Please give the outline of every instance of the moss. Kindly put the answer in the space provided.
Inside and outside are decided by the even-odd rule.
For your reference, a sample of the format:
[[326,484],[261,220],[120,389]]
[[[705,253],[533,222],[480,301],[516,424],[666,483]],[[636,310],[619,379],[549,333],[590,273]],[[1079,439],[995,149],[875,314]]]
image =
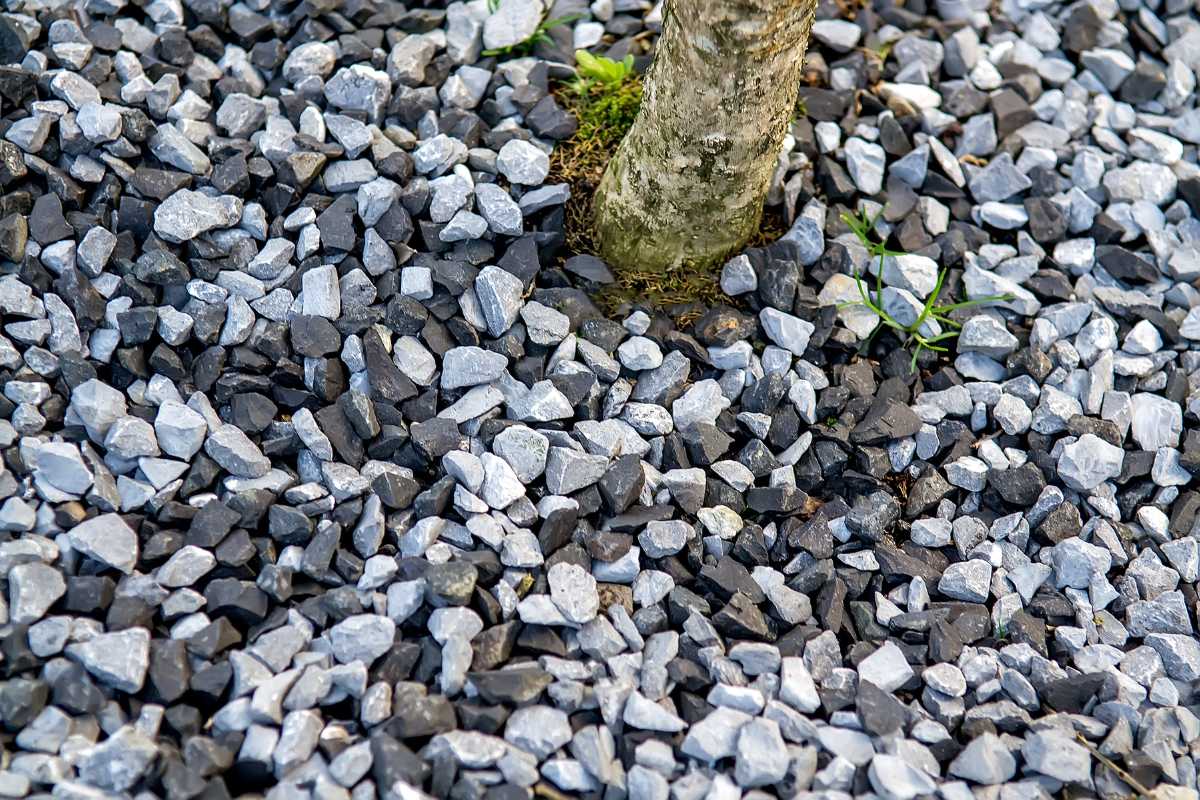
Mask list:
[[681,326],[700,316],[705,308],[721,303],[731,303],[730,299],[722,292],[713,273],[689,265],[665,270],[623,270],[618,272],[616,282],[602,289],[594,299],[610,316],[623,313],[633,306],[644,305],[662,309],[671,315]]
[[757,247],[764,248],[780,239],[789,230],[782,213],[782,206],[765,206],[756,232],[746,244],[747,248]]
[[596,250],[591,219],[591,199],[618,145],[632,125],[641,102],[642,86],[639,79],[634,78],[616,88],[595,84],[580,92],[577,88],[560,92],[558,98],[578,119],[578,129],[572,137],[556,146],[552,155],[549,182],[565,182],[571,187],[571,195],[565,210],[565,230],[567,247],[570,252],[595,254]]
[[584,93],[572,95],[567,104],[579,120],[579,128],[570,141],[593,141],[612,151],[631,127],[639,109],[642,96],[642,85],[640,79],[635,78],[616,88],[599,85],[590,86]]

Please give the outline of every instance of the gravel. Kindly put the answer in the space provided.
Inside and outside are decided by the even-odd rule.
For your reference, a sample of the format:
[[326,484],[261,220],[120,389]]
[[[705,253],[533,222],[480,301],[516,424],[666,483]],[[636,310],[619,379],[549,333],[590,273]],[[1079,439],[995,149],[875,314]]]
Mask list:
[[[571,189],[552,168],[554,148],[576,128],[557,91],[578,46],[647,68],[663,9],[631,1],[328,5],[89,3],[82,13],[18,2],[1,17],[0,389],[0,719],[8,735],[0,777],[2,797],[497,797],[761,798],[1131,796],[1148,786],[1154,798],[1197,798],[1200,409],[1199,109],[1200,17],[1187,4],[882,4],[842,20],[833,5],[818,8],[798,106],[771,182],[768,212],[786,234],[730,256],[718,272],[724,302],[666,307],[608,302],[609,264],[565,246]],[[878,270],[885,310],[914,322],[941,279],[939,302],[1007,295],[924,323],[947,349],[917,354],[857,301]],[[862,208],[895,255],[872,259],[841,218]]]

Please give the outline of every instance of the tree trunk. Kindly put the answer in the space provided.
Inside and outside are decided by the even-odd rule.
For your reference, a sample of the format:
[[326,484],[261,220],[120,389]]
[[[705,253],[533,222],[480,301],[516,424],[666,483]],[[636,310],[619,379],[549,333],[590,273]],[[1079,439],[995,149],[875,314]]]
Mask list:
[[816,0],[665,0],[663,28],[653,63],[645,78],[642,103],[637,118],[607,168],[593,201],[594,223],[602,257],[619,269],[659,271],[684,264],[702,266],[715,263],[746,243],[758,228],[765,196],[796,101],[803,59],[815,13]]

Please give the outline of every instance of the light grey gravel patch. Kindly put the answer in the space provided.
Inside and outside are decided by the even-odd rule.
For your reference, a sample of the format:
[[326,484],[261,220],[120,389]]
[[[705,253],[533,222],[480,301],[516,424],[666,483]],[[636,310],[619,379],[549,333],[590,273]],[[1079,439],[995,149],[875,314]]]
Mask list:
[[932,794],[938,787],[932,776],[917,766],[913,765],[900,756],[879,753],[874,756],[868,769],[868,778],[873,788],[883,796],[904,800]]
[[883,147],[856,137],[850,137],[844,146],[847,168],[859,191],[865,195],[874,195],[882,191],[886,156]]
[[496,234],[513,236],[520,235],[523,230],[523,211],[505,190],[494,184],[481,183],[476,185],[474,195],[479,212],[488,223],[490,230]]
[[237,477],[250,478],[261,478],[271,470],[271,462],[243,431],[230,424],[222,424],[212,431],[206,440],[204,446],[206,454],[225,470]]
[[989,162],[987,166],[976,173],[969,181],[968,187],[978,203],[1006,200],[1016,194],[1029,188],[1032,184],[1029,178],[1017,169],[1010,154],[1002,153]]
[[870,738],[862,732],[829,726],[819,729],[818,739],[822,747],[831,753],[855,766],[866,766],[875,755],[875,749]]
[[451,348],[443,358],[440,386],[444,389],[455,389],[489,383],[499,378],[504,372],[508,363],[507,358],[501,354],[473,346]]
[[520,312],[524,287],[521,280],[508,271],[495,266],[487,266],[480,271],[475,282],[475,290],[483,315],[487,321],[489,333],[496,338],[509,329],[516,320]]
[[560,312],[536,301],[531,301],[524,304],[521,309],[520,315],[526,327],[527,334],[534,343],[542,345],[553,345],[563,341],[570,333],[570,319]]
[[439,134],[424,142],[413,152],[414,165],[418,173],[424,174],[436,177],[447,172],[457,165],[465,162],[467,158],[467,146],[460,141],[444,134]]
[[84,424],[90,437],[95,441],[101,441],[113,423],[127,414],[127,406],[125,396],[119,391],[97,379],[93,378],[74,388],[71,397],[70,409]]
[[79,495],[87,491],[93,483],[93,474],[85,463],[78,447],[68,442],[46,442],[37,447],[34,454],[33,473],[36,481],[45,481],[61,491]]
[[303,314],[322,317],[332,320],[338,319],[341,315],[341,293],[337,270],[332,264],[310,268],[304,272],[302,278]]
[[89,640],[68,645],[65,651],[67,657],[80,664],[97,679],[114,689],[131,694],[137,692],[142,688],[150,662],[150,634],[145,628],[136,627],[117,632],[96,634]]
[[241,220],[244,205],[240,199],[226,195],[214,197],[197,191],[182,189],[174,193],[154,210],[154,227],[157,234],[167,241],[177,243],[189,241],[206,232],[235,225]]
[[518,201],[519,208],[525,214],[533,214],[544,209],[559,205],[563,205],[570,199],[570,187],[566,184],[550,184],[525,192]]
[[374,614],[356,614],[348,617],[330,629],[329,636],[335,658],[343,664],[359,661],[369,665],[389,650],[394,642],[397,624],[387,617]]
[[965,322],[959,334],[957,344],[959,352],[977,352],[995,359],[1001,359],[1018,348],[1019,343],[1016,337],[1012,335],[1002,323],[989,315],[976,315]]
[[885,691],[894,691],[904,685],[914,673],[898,646],[888,640],[869,656],[859,663],[858,668],[860,679],[869,681]]
[[602,477],[608,466],[608,460],[605,456],[592,455],[561,447],[550,447],[548,454],[545,471],[546,486],[552,493],[565,495],[594,484]]
[[448,243],[473,240],[482,237],[487,229],[487,221],[482,217],[464,209],[457,212],[454,216],[438,234],[439,240]]
[[571,741],[572,733],[566,714],[558,709],[542,705],[535,705],[516,710],[509,717],[504,728],[504,737],[509,743],[541,760],[546,758]]
[[1012,779],[1016,772],[1016,761],[1009,749],[996,734],[984,733],[971,740],[950,764],[948,770],[951,775],[985,785],[996,785],[1004,783]]
[[9,603],[8,612],[10,622],[17,624],[30,624],[38,621],[46,614],[54,603],[66,593],[66,583],[61,574],[50,565],[35,562],[15,565],[7,574]]
[[549,171],[549,158],[543,151],[528,142],[518,139],[513,139],[504,144],[498,153],[497,166],[502,175],[511,182],[531,186],[539,186],[545,181]]
[[599,611],[599,596],[597,591],[595,578],[577,565],[561,562],[551,566],[547,573],[550,589],[551,599],[567,619],[578,624],[584,624],[594,619]]
[[1057,466],[1059,477],[1071,488],[1081,491],[1091,491],[1105,481],[1117,478],[1121,473],[1124,457],[1124,450],[1092,434],[1086,433],[1074,442],[1063,447]]
[[1163,397],[1145,392],[1139,392],[1131,396],[1132,408],[1132,436],[1141,448],[1145,450],[1154,451],[1162,447],[1177,447],[1183,429],[1182,410],[1179,405]]
[[324,94],[329,103],[339,108],[365,112],[372,121],[379,121],[391,96],[391,88],[390,81],[386,73],[376,70],[365,64],[356,64],[339,70],[325,83]]
[[134,787],[151,768],[159,754],[159,748],[155,741],[147,736],[134,725],[124,725],[104,741],[85,750],[78,765],[80,778],[87,784],[113,792],[124,792]]
[[480,458],[483,473],[480,496],[492,509],[504,510],[526,494],[525,484],[508,462],[501,457],[490,453],[483,453]]
[[742,727],[751,721],[752,717],[745,712],[726,707],[716,707],[703,719],[691,725],[680,749],[683,754],[712,765],[721,759],[735,756],[738,751],[739,734]]
[[754,787],[776,784],[786,776],[789,760],[788,751],[781,735],[778,724],[770,719],[752,719],[741,727],[738,735],[735,774],[735,778],[740,787]]
[[485,19],[482,30],[483,46],[487,49],[501,49],[521,44],[532,37],[541,23],[545,8],[541,0],[500,0],[490,15]]
[[1028,769],[1066,783],[1086,784],[1091,784],[1091,756],[1085,749],[1066,734],[1052,729],[1033,733],[1027,736],[1021,749],[1022,756]]
[[815,331],[815,326],[808,322],[792,315],[767,307],[760,312],[760,322],[765,334],[772,342],[796,355],[802,357],[808,346],[809,339]]
[[755,291],[758,285],[757,275],[748,258],[744,255],[738,255],[726,262],[722,269],[720,283],[722,291],[731,296],[735,296]]
[[683,730],[687,724],[675,714],[646,698],[640,692],[634,691],[626,701],[622,715],[623,722],[637,729],[665,733],[673,733]]
[[986,601],[989,595],[992,572],[990,564],[980,559],[972,559],[967,561],[950,564],[944,571],[937,587],[941,593],[951,598],[968,602],[981,603]]
[[493,451],[506,461],[521,481],[526,484],[530,483],[540,475],[545,468],[549,452],[549,440],[541,434],[525,426],[511,426],[498,434],[493,441]]
[[857,25],[847,20],[833,19],[814,21],[812,28],[812,35],[816,40],[838,52],[848,52],[856,46],[862,36],[862,29]]
[[131,574],[137,562],[139,547],[137,535],[121,516],[115,513],[105,513],[87,520],[73,527],[68,533],[69,542],[74,549],[92,559],[126,574]]
[[161,161],[185,172],[199,176],[208,174],[212,166],[208,157],[173,124],[158,125],[156,132],[150,139],[149,146],[153,155]]
[[174,588],[191,586],[217,566],[216,557],[208,551],[196,546],[188,545],[175,552],[157,571],[156,578],[162,586]]
[[1161,659],[1168,676],[1177,680],[1190,681],[1200,679],[1200,643],[1191,635],[1171,633],[1150,633],[1145,638],[1145,643],[1155,651]]
[[146,456],[157,456],[160,451],[153,427],[151,424],[137,417],[127,416],[115,421],[106,434],[104,444],[109,453],[119,458],[130,460]]
[[639,534],[638,539],[643,551],[651,558],[660,558],[675,554],[682,550],[688,540],[694,536],[694,530],[690,524],[681,520],[671,521],[653,521],[647,524],[646,528]]
[[175,400],[167,400],[160,406],[154,422],[154,430],[161,450],[168,455],[183,459],[190,459],[203,445],[208,430],[206,421],[198,412]]

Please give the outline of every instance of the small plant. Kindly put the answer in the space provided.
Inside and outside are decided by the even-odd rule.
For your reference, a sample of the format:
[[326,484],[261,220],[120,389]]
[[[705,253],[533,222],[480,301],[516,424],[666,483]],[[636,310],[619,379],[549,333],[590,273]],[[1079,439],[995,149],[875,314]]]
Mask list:
[[597,56],[586,50],[580,49],[575,51],[577,79],[571,86],[577,95],[585,95],[598,86],[606,90],[615,90],[635,75],[634,68],[634,57],[628,53],[623,60],[617,61],[604,56]]
[[569,183],[572,192],[566,207],[566,233],[569,250],[578,253],[594,253],[595,249],[591,236],[591,198],[609,160],[636,117],[641,103],[642,85],[630,56],[618,61],[577,49],[575,76],[557,86],[557,99],[576,118],[578,127],[572,136],[555,147],[551,157],[552,181]]
[[575,51],[576,77],[567,83],[562,98],[566,107],[574,114],[578,122],[578,128],[571,140],[571,146],[581,152],[602,152],[604,163],[633,123],[640,106],[642,91],[641,83],[635,70],[632,54],[618,61],[580,49]]
[[577,66],[575,79],[567,85],[571,93],[566,103],[579,120],[579,129],[574,139],[580,141],[598,140],[606,148],[619,142],[632,124],[641,102],[641,84],[633,65],[633,55],[628,55],[621,61],[594,55],[585,50],[576,50],[575,55]]
[[[484,50],[481,55],[488,56],[503,56],[528,55],[538,43],[553,43],[547,32],[556,27],[568,24],[582,17],[582,14],[570,14],[559,17],[542,21],[528,38],[521,42],[504,47]],[[489,8],[491,8],[491,0],[489,0]],[[499,0],[495,0],[498,8]]]
[[947,269],[941,270],[934,288],[927,298],[921,311],[910,324],[902,324],[883,308],[882,294],[883,290],[882,277],[885,258],[906,255],[903,251],[890,250],[883,241],[877,241],[873,233],[879,214],[871,218],[864,208],[856,214],[843,213],[841,218],[868,251],[870,257],[879,259],[873,296],[858,271],[853,274],[862,300],[845,302],[838,307],[865,306],[881,320],[865,342],[867,346],[882,328],[891,328],[904,336],[904,346],[913,348],[909,369],[915,371],[918,358],[922,349],[943,353],[948,352],[948,348],[939,343],[958,337],[961,325],[949,317],[954,310],[1013,299],[1011,295],[995,295],[947,304],[939,304],[938,299],[948,273]]

